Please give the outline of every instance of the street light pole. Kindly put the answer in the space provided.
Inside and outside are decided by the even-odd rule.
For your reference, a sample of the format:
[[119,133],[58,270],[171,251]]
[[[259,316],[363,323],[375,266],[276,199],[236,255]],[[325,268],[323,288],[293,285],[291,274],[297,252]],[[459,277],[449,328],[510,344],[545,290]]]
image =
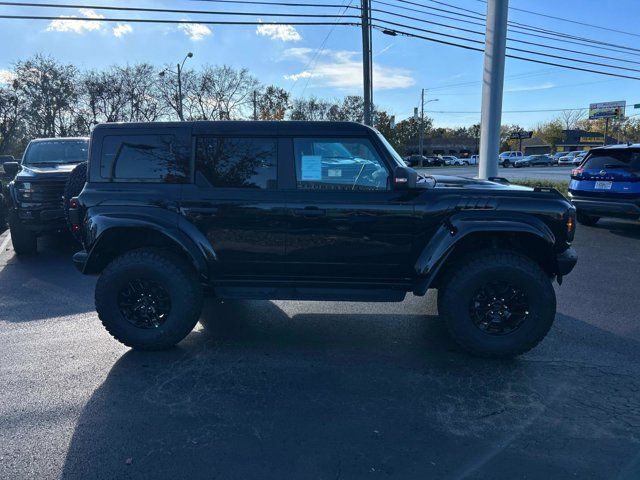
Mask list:
[[488,0],[487,5],[482,97],[481,125],[479,178],[485,179],[496,176],[498,172],[498,156],[499,152],[501,116],[503,92],[508,12],[508,0]]
[[178,115],[180,121],[184,121],[183,106],[182,79],[182,74],[186,60],[193,57],[193,52],[188,52],[182,62],[177,64],[177,70],[175,73],[172,69],[167,68],[158,73],[161,78],[168,72],[172,73],[177,74],[178,98],[177,97],[176,107]]
[[418,154],[422,156],[423,155],[424,129],[424,96],[425,90],[423,87],[421,90],[421,118],[420,122],[419,143],[419,150]]

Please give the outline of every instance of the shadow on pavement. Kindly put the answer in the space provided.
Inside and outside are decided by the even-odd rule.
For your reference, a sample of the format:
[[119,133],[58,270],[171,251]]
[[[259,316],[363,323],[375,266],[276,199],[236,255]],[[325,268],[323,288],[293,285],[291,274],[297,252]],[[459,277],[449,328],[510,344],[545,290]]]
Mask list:
[[39,249],[37,255],[21,257],[13,256],[9,258],[4,266],[0,266],[0,321],[21,322],[46,319],[83,313],[94,310],[93,293],[95,278],[83,276],[76,271],[71,261],[71,257],[80,247],[66,235],[39,238]]
[[606,229],[611,233],[618,236],[635,239],[640,239],[640,221],[629,221],[619,220],[603,219],[597,224],[595,228]]
[[[373,475],[400,478],[522,478],[525,471],[532,478],[605,477],[628,466],[625,460],[612,467],[610,458],[634,458],[640,447],[639,427],[629,426],[637,401],[615,398],[616,382],[630,382],[628,377],[559,362],[517,360],[504,362],[470,358],[453,350],[441,323],[426,315],[286,313],[287,305],[268,302],[237,302],[220,306],[210,302],[201,318],[206,328],[193,332],[179,347],[165,352],[128,352],[115,363],[100,388],[95,391],[79,419],[68,450],[62,478],[202,478],[247,479],[365,478]],[[589,405],[591,390],[601,395],[597,405]],[[621,417],[619,408],[630,410]]]

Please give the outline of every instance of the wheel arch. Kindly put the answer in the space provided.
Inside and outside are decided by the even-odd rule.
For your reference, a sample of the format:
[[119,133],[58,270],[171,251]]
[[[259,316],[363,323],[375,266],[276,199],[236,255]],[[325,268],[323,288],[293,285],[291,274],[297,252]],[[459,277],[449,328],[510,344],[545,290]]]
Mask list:
[[452,219],[443,224],[422,251],[415,265],[416,274],[422,279],[414,287],[414,294],[423,295],[428,288],[437,288],[440,281],[450,268],[455,268],[455,265],[471,252],[489,249],[506,249],[518,252],[534,260],[550,276],[554,275],[556,268],[554,252],[555,237],[547,225],[535,218],[521,219],[514,218],[497,221],[490,219]]

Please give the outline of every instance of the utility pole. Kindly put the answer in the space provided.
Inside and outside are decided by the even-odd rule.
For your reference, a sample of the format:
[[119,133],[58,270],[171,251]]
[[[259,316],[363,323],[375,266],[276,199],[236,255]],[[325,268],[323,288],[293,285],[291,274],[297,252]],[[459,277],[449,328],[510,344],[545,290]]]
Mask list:
[[178,113],[180,121],[184,121],[183,108],[183,103],[182,84],[181,75],[182,71],[181,66],[178,62],[177,67],[177,71],[178,93]]
[[421,90],[421,114],[420,121],[419,144],[419,155],[423,155],[424,132],[424,96],[425,90],[423,87]]
[[498,158],[500,143],[500,131],[504,76],[505,58],[508,12],[508,0],[488,0],[487,5],[482,98],[481,125],[479,178],[484,179],[498,175]]
[[253,120],[256,121],[258,120],[257,111],[257,92],[255,89],[253,92],[253,109],[254,111],[253,116]]
[[603,142],[603,146],[606,146],[607,144],[607,139],[609,127],[609,117],[606,117],[605,120],[605,129]]
[[372,84],[372,51],[371,46],[372,32],[370,20],[371,20],[370,0],[361,0],[362,43],[363,63],[363,85],[364,111],[363,120],[365,125],[372,126],[372,105],[373,101]]

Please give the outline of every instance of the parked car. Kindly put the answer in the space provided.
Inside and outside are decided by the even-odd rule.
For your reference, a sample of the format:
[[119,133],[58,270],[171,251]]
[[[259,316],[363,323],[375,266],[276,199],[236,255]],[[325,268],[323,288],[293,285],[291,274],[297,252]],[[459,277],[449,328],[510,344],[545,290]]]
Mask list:
[[560,166],[564,166],[573,165],[573,161],[575,157],[576,156],[583,152],[581,151],[573,151],[567,153],[563,156],[561,156],[558,160],[558,165]]
[[[81,273],[99,275],[95,291],[96,309],[104,326],[118,341],[137,349],[166,349],[183,339],[199,320],[204,294],[221,299],[274,299],[368,301],[403,301],[407,292],[423,296],[430,287],[439,289],[438,308],[454,339],[467,351],[484,356],[514,356],[532,348],[546,335],[555,317],[555,295],[552,281],[569,273],[576,262],[573,240],[575,209],[555,190],[537,189],[453,176],[421,176],[407,166],[379,132],[362,124],[342,122],[182,122],[178,123],[106,124],[96,126],[92,133],[87,183],[78,198],[71,199],[70,220],[80,232],[84,249],[72,257]],[[325,156],[327,142],[340,144],[351,156],[337,159]]]
[[455,156],[449,155],[447,156],[442,156],[445,165],[450,166],[457,166],[468,165],[468,161],[465,160],[467,159],[461,159]]
[[548,156],[540,154],[542,155],[532,155],[524,157],[514,162],[514,166],[515,168],[535,166],[547,166],[551,165],[551,160]]
[[632,219],[640,219],[640,143],[630,145],[619,145],[595,148],[590,150],[582,164],[571,172],[571,180],[569,186],[569,197],[577,209],[577,221],[585,225],[595,225],[601,217],[612,217]]
[[585,158],[588,152],[587,151],[583,151],[581,152],[573,158],[572,163],[572,165],[577,166],[579,166]]
[[471,155],[467,160],[469,165],[478,165],[479,163],[479,155]]
[[444,159],[441,157],[433,155],[429,156],[427,156],[427,158],[429,166],[443,166],[445,163]]
[[14,163],[15,161],[14,157],[10,155],[0,155],[0,232],[4,231],[6,227],[8,214],[7,197],[7,190],[6,185],[13,179],[4,169],[4,163]]
[[499,165],[504,167],[508,167],[514,164],[516,160],[523,158],[522,152],[518,151],[507,151],[499,154],[498,161]]
[[558,162],[560,158],[566,155],[566,152],[557,152],[552,155],[551,156],[551,160],[553,165],[558,165]]
[[404,159],[408,166],[415,168],[423,167],[428,165],[428,158],[422,155],[414,154],[416,155],[411,155],[404,158]]
[[43,235],[67,229],[63,199],[66,185],[73,170],[80,164],[87,161],[89,138],[47,138],[33,140],[28,144],[21,162],[4,162],[4,171],[13,178],[7,189],[7,198],[8,221],[14,250],[17,255],[34,254],[37,249],[37,238]]

